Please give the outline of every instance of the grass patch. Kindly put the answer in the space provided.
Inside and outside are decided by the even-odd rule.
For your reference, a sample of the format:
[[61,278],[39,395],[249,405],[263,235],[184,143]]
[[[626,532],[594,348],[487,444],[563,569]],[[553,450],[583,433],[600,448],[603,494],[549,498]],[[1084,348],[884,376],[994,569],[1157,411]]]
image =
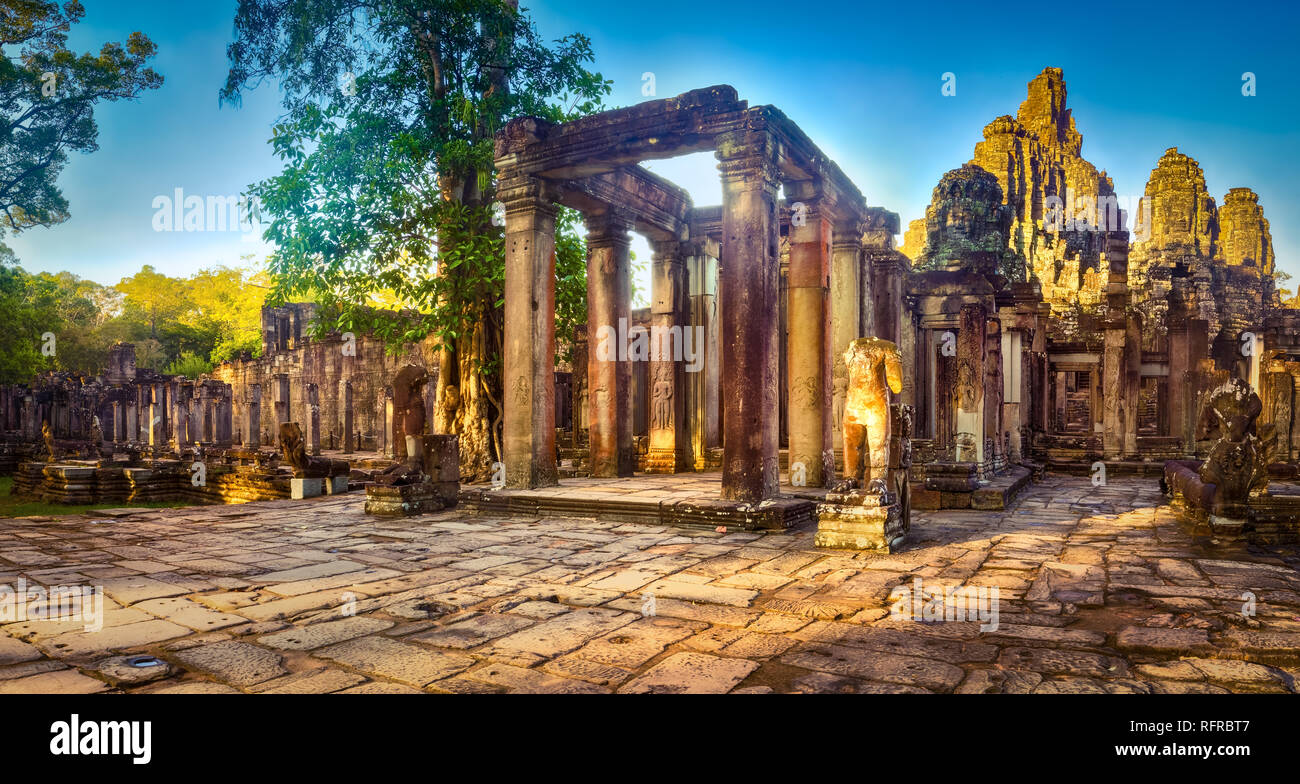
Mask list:
[[109,502],[90,504],[69,505],[22,499],[12,496],[13,476],[0,476],[0,518],[34,516],[62,516],[79,515],[96,509],[115,508],[177,508],[193,505],[182,501],[164,502]]

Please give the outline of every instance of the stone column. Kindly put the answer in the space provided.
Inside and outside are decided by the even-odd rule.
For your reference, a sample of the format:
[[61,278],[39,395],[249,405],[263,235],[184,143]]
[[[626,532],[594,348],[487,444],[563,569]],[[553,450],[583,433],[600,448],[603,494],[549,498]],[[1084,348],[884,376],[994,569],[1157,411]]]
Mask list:
[[202,411],[200,420],[201,440],[210,444],[217,442],[217,427],[216,402],[211,388],[205,384],[200,387],[200,402]]
[[720,376],[720,354],[718,304],[718,258],[720,251],[717,243],[704,238],[691,241],[687,263],[691,302],[691,326],[696,336],[703,335],[702,344],[696,347],[700,353],[695,362],[695,367],[688,366],[691,408],[692,449],[697,469],[702,469],[706,450],[721,445],[719,408]]
[[126,407],[123,401],[116,401],[112,403],[113,409],[113,439],[114,443],[120,443],[126,441],[128,432],[126,420]]
[[1027,343],[1022,330],[1008,329],[1001,332],[1002,385],[1003,429],[1009,435],[1007,457],[1011,461],[1020,460],[1024,455],[1025,446],[1022,442],[1021,434],[1026,421],[1025,401],[1029,400],[1025,392],[1027,383],[1026,364]]
[[150,426],[151,446],[161,449],[167,447],[167,430],[169,423],[169,418],[167,408],[167,385],[163,383],[154,383],[152,387],[152,400]]
[[175,382],[171,404],[173,429],[176,452],[180,453],[191,444],[187,399],[192,395],[192,389],[187,382]]
[[1246,357],[1247,369],[1247,376],[1246,381],[1255,393],[1262,396],[1264,392],[1262,378],[1262,356],[1265,346],[1261,328],[1252,328],[1249,332],[1256,337],[1248,343],[1238,341],[1242,345],[1249,345],[1249,353]]
[[811,207],[791,222],[788,279],[788,328],[787,359],[789,386],[789,451],[792,476],[796,462],[805,465],[807,486],[821,487],[833,476],[835,467],[831,433],[833,416],[832,399],[830,278],[832,234],[830,220],[816,207]]
[[676,473],[694,470],[694,462],[691,443],[687,427],[687,405],[686,356],[702,357],[699,335],[690,325],[687,286],[687,271],[682,244],[676,240],[654,242],[651,285],[651,358],[649,370],[650,405],[649,418],[649,448],[646,465],[646,473]]
[[248,389],[248,396],[246,404],[246,412],[244,425],[245,429],[244,433],[245,447],[255,450],[261,446],[261,410],[262,392],[260,384],[249,384]]
[[126,434],[126,440],[136,442],[140,441],[139,412],[136,400],[131,400],[126,403],[127,408],[125,420]]
[[1194,359],[1189,356],[1189,334],[1186,320],[1171,313],[1167,318],[1168,342],[1169,347],[1168,402],[1170,427],[1169,434],[1182,440],[1182,455],[1188,455],[1191,451],[1186,443],[1185,422],[1188,418],[1187,373],[1194,368]]
[[730,133],[721,137],[717,154],[723,185],[723,201],[720,291],[722,347],[723,457],[722,497],[729,500],[759,501],[779,494],[778,412],[779,225],[776,210],[778,175],[776,145],[767,130]]
[[[1004,433],[1002,422],[1003,363],[1001,322],[998,317],[986,318],[986,332],[984,387],[984,433],[985,451],[983,458],[989,470],[998,470],[997,458],[1005,456]],[[993,447],[991,451],[987,448],[990,441]]]
[[355,451],[353,400],[353,392],[351,382],[344,379],[339,382],[340,389],[339,394],[341,427],[343,432],[342,447],[344,454],[351,454]]
[[1117,328],[1107,328],[1104,332],[1104,349],[1102,365],[1103,405],[1103,457],[1108,460],[1115,460],[1123,457],[1124,447],[1125,416],[1126,410],[1122,398],[1126,365],[1125,356],[1126,330],[1122,325]]
[[393,394],[391,388],[386,388],[381,394],[381,405],[382,419],[380,431],[382,442],[382,451],[384,456],[390,459],[396,457],[395,431],[396,427]]
[[833,371],[832,384],[832,438],[835,449],[842,448],[842,420],[848,382],[847,370],[844,364],[843,354],[852,340],[864,336],[859,334],[861,308],[870,301],[861,301],[861,226],[856,222],[835,224],[832,239],[832,254],[830,276],[831,343],[830,350]]
[[[956,427],[958,432],[973,438],[973,455],[967,450],[961,450],[957,461],[983,463],[986,458],[984,454],[984,419],[983,414],[985,383],[986,322],[987,314],[984,306],[971,304],[961,306],[957,346],[958,402]],[[936,389],[936,394],[943,392]]]
[[505,248],[504,370],[504,460],[508,488],[534,488],[558,484],[554,424],[555,208],[542,192],[540,183],[530,183],[502,189],[501,197],[506,209]]
[[1126,341],[1124,360],[1124,384],[1121,398],[1124,406],[1124,422],[1123,439],[1124,457],[1135,458],[1139,457],[1138,440],[1138,427],[1141,386],[1142,324],[1140,315],[1134,314],[1127,318],[1125,335]]
[[905,283],[910,268],[906,257],[893,249],[885,250],[869,250],[864,254],[868,260],[872,280],[871,299],[864,302],[864,309],[869,308],[874,311],[873,335],[899,344],[903,342],[903,331],[911,326],[903,323],[911,318],[904,303]]
[[628,355],[630,324],[630,221],[612,211],[604,215],[589,218],[587,239],[588,253],[587,278],[588,304],[588,366],[587,370],[591,475],[597,477],[629,476],[633,473],[632,370]]
[[321,451],[319,387],[315,383],[308,383],[306,387],[306,393],[307,421],[304,428],[305,434],[305,449],[309,455],[319,455]]
[[588,426],[587,411],[588,384],[587,375],[589,358],[588,349],[588,331],[587,324],[576,324],[573,339],[571,395],[572,415],[572,448],[577,449],[584,443]]

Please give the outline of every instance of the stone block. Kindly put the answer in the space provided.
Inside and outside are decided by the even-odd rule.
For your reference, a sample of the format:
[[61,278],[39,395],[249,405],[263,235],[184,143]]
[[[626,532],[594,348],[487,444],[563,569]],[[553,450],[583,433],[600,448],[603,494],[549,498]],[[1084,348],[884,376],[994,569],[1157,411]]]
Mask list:
[[822,504],[818,506],[818,529],[814,539],[815,546],[838,549],[873,550],[892,552],[902,544],[905,528],[900,506],[895,499],[886,499],[894,502],[871,505],[848,505]]
[[427,482],[422,484],[389,486],[373,484],[367,486],[365,512],[374,515],[412,515],[441,510],[446,507],[435,483]]
[[1003,488],[984,488],[973,491],[970,495],[970,508],[980,510],[1001,510],[1005,508],[1006,496]]
[[966,492],[943,492],[939,492],[941,509],[966,509],[971,508],[971,499],[972,493]]
[[324,479],[319,478],[294,478],[290,480],[291,494],[291,498],[296,500],[320,496],[323,490]]
[[324,482],[324,490],[327,495],[334,495],[347,492],[349,488],[349,476],[334,476],[322,481]]
[[941,499],[941,493],[938,491],[925,489],[923,483],[911,483],[911,504],[912,508],[920,510],[936,510],[940,509]]

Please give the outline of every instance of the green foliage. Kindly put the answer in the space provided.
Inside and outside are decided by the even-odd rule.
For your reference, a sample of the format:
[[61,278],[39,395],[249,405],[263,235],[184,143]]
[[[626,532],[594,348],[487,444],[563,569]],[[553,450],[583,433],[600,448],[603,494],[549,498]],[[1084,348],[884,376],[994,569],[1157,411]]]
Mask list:
[[[67,220],[69,204],[56,184],[71,152],[95,152],[98,129],[94,119],[95,104],[134,98],[162,85],[162,77],[144,64],[156,54],[156,46],[141,32],[132,33],[125,43],[105,43],[98,54],[78,54],[67,48],[68,31],[84,17],[84,7],[74,0],[61,5],[47,0],[5,0],[0,12],[0,158],[0,237],[35,226],[50,226]],[[0,263],[12,260],[12,251],[0,244]]]
[[[287,117],[272,130],[271,145],[285,167],[282,173],[250,188],[270,222],[265,237],[279,247],[269,262],[275,285],[268,299],[277,304],[310,296],[321,306],[315,328],[318,332],[372,330],[393,349],[433,333],[450,349],[469,331],[500,319],[504,272],[501,228],[490,221],[494,186],[493,136],[511,116],[530,115],[561,121],[598,109],[611,84],[582,66],[592,58],[588,39],[575,34],[544,45],[528,18],[501,0],[378,0],[241,0],[235,18],[236,39],[229,47],[230,71],[221,99],[237,104],[242,91],[272,78],[281,86]],[[574,220],[562,221],[556,244],[560,319],[573,318],[577,300],[585,298],[585,271],[574,264],[575,254],[586,255]],[[407,314],[393,315],[372,310],[377,298]]]
[[[110,341],[98,329],[104,322],[101,306],[111,306],[113,298],[105,293],[104,287],[66,272],[30,274],[19,267],[0,267],[0,331],[11,338],[0,343],[0,383],[27,382],[35,375],[47,371],[95,372],[105,354]],[[54,334],[53,357],[42,354],[45,333]]]
[[562,209],[557,218],[556,247],[556,330],[557,342],[560,353],[559,360],[572,361],[573,340],[578,326],[586,323],[587,317],[586,261],[587,255],[585,241],[579,233],[578,228],[581,217],[577,211]]
[[[12,339],[0,342],[0,383],[25,383],[39,373],[54,370],[94,375],[104,370],[110,346],[119,341],[135,343],[138,367],[159,369],[193,355],[198,361],[187,365],[190,374],[201,362],[205,373],[212,365],[246,351],[256,354],[261,348],[260,311],[269,283],[265,274],[245,268],[212,267],[201,271],[189,279],[170,278],[147,266],[115,287],[103,286],[67,272],[30,274],[18,267],[0,266],[0,331]],[[55,352],[50,358],[42,354],[42,335],[53,332]]]
[[162,371],[163,373],[173,375],[181,375],[194,380],[203,374],[211,372],[213,365],[207,361],[191,352],[185,351]]
[[159,324],[175,321],[187,308],[186,287],[184,281],[159,273],[150,265],[144,265],[136,275],[121,280],[115,288],[123,295],[126,312],[130,318],[141,321],[149,326],[149,337],[157,339],[159,335]]

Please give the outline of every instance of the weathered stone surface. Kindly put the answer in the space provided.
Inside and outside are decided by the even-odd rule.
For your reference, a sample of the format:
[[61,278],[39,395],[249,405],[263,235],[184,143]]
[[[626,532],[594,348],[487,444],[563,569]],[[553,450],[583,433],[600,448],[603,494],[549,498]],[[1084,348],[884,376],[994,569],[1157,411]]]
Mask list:
[[258,646],[238,641],[225,641],[181,651],[175,654],[176,659],[186,666],[209,674],[223,682],[236,687],[248,687],[284,675],[288,672],[283,666],[281,656]]
[[956,666],[911,656],[900,656],[867,649],[836,645],[813,645],[790,652],[780,657],[780,661],[793,666],[876,681],[916,686],[937,691],[950,691],[959,684],[964,676],[963,670]]
[[462,649],[472,648],[531,625],[533,620],[513,614],[482,614],[422,633],[411,635],[408,639],[439,647]]
[[[103,630],[87,633],[80,622],[27,620],[0,628],[0,681],[8,691],[117,690],[132,692],[474,693],[682,690],[867,693],[968,692],[1176,693],[1293,692],[1300,652],[1300,576],[1276,550],[1219,547],[1213,556],[1183,532],[1150,478],[1112,477],[1102,489],[1083,477],[1055,477],[1026,489],[1015,507],[999,516],[943,511],[925,514],[926,539],[892,556],[817,552],[812,525],[767,534],[659,529],[579,518],[480,518],[455,511],[416,524],[368,519],[360,495],[239,507],[237,518],[210,517],[205,509],[150,510],[147,525],[117,527],[105,541],[103,524],[73,516],[35,529],[30,521],[0,520],[0,538],[22,538],[19,558],[61,575],[116,569],[121,562],[187,566],[146,572],[172,578],[187,595],[139,599],[129,608],[106,599]],[[919,578],[934,587],[996,585],[1001,589],[999,628],[982,632],[978,621],[921,623],[891,616],[891,590]],[[111,679],[106,660],[137,652],[163,656],[174,669],[161,680]],[[642,595],[656,583],[716,594],[746,606]],[[195,609],[248,620],[213,633],[167,620],[192,617]],[[1238,615],[1245,589],[1257,595],[1257,614],[1246,624]],[[231,564],[247,564],[252,575],[229,581]],[[1104,513],[1080,501],[1105,501]]]
[[619,693],[632,694],[728,693],[759,665],[746,660],[725,658],[696,653],[685,652],[676,654],[661,662],[646,673],[620,689]]
[[357,670],[421,689],[437,680],[448,677],[473,665],[475,660],[467,656],[436,651],[416,645],[370,635],[316,651],[317,657],[335,661]]
[[352,617],[334,621],[314,624],[263,636],[257,640],[261,644],[275,648],[291,650],[307,650],[344,641],[352,638],[375,633],[392,627],[394,623],[382,619],[366,617]]

